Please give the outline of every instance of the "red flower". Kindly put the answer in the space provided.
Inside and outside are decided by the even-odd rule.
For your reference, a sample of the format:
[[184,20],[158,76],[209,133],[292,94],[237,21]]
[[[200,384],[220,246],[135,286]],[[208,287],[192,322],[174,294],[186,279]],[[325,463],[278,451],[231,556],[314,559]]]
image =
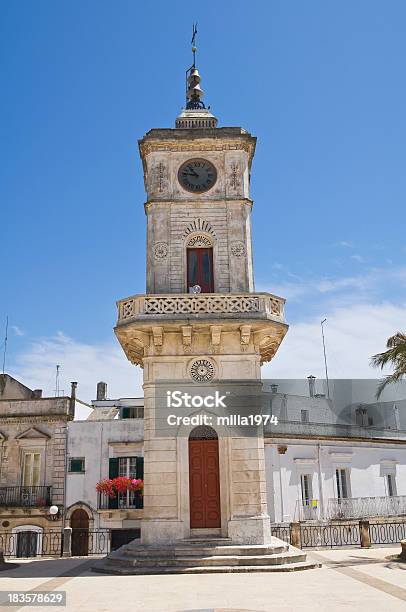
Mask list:
[[122,494],[128,491],[143,491],[143,479],[132,479],[125,477],[117,477],[112,479],[104,479],[98,482],[96,486],[96,490],[100,493],[107,496],[111,498],[115,498],[118,494]]

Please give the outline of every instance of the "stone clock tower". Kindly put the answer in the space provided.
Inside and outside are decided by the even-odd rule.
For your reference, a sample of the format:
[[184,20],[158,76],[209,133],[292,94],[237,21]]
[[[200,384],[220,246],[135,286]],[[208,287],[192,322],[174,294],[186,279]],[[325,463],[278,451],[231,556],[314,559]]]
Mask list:
[[241,127],[217,127],[217,120],[203,104],[198,71],[194,64],[188,72],[186,106],[176,121],[174,129],[151,129],[139,142],[147,196],[145,207],[147,226],[147,274],[146,293],[118,301],[118,320],[115,332],[129,360],[144,369],[145,416],[144,509],[142,532],[142,544],[169,544],[196,537],[222,537],[236,544],[269,545],[271,538],[266,493],[263,436],[225,435],[214,428],[174,428],[172,435],[160,436],[156,428],[156,386],[167,380],[181,384],[212,384],[224,381],[260,381],[260,365],[272,359],[288,328],[284,320],[284,300],[268,293],[255,292],[252,257],[250,177],[256,139]]

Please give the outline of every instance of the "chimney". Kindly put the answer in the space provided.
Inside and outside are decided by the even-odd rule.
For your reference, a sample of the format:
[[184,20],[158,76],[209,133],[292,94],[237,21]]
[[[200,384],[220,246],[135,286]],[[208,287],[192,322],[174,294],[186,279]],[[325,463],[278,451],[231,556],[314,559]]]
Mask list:
[[309,386],[309,393],[310,397],[314,397],[315,395],[315,385],[316,377],[312,375],[311,375],[307,377]]
[[71,392],[70,399],[69,412],[73,419],[74,418],[75,410],[76,390],[78,382],[71,382]]
[[107,397],[107,383],[101,381],[97,383],[97,392],[96,397],[97,401],[105,400]]
[[33,397],[34,399],[38,399],[42,398],[42,389],[36,389],[34,390],[33,391]]

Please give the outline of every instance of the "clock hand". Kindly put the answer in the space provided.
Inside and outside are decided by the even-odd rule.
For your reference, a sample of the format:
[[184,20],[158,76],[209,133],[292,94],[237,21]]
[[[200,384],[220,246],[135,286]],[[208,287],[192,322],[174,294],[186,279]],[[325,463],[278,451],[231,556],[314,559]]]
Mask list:
[[193,169],[191,166],[188,166],[188,168],[197,178],[198,176],[198,175]]

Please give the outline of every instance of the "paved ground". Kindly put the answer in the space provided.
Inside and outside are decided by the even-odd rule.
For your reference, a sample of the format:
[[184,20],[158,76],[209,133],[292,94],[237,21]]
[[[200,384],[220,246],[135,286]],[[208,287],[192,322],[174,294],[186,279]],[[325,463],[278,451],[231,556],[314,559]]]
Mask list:
[[47,607],[1,608],[5,610],[23,610],[29,612],[36,610],[65,610],[69,612],[140,612],[223,612],[326,611],[331,612],[335,610],[379,612],[406,611],[406,564],[389,559],[400,550],[400,546],[364,550],[352,549],[313,551],[308,553],[324,564],[323,568],[301,572],[283,573],[147,576],[108,576],[90,572],[93,559],[85,558],[28,561],[22,562],[19,568],[0,573],[0,590],[65,590],[67,594],[67,608]]

